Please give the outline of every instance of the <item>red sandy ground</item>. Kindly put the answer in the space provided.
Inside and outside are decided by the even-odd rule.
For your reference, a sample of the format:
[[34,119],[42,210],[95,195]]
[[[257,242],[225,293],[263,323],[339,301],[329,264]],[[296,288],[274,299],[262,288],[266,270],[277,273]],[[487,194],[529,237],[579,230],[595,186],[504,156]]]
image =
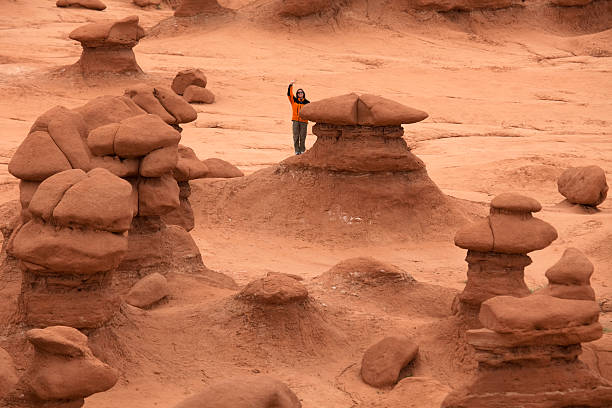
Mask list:
[[[219,157],[237,165],[248,174],[280,161],[292,153],[289,106],[284,93],[291,78],[314,100],[353,91],[376,93],[428,112],[428,120],[406,127],[405,138],[427,165],[430,176],[447,195],[485,204],[497,193],[515,191],[534,197],[545,206],[539,216],[557,227],[560,236],[550,247],[532,254],[534,263],[526,269],[526,282],[533,290],[546,284],[544,273],[569,245],[582,249],[597,267],[592,283],[599,298],[612,298],[612,205],[609,199],[595,212],[565,204],[556,190],[556,177],[568,166],[596,164],[612,172],[612,30],[605,24],[532,27],[513,23],[505,13],[476,13],[471,21],[452,15],[442,18],[426,12],[386,17],[377,9],[367,18],[362,0],[342,18],[324,20],[312,17],[301,22],[261,19],[244,1],[235,0],[225,5],[252,10],[234,17],[200,21],[190,30],[164,21],[133,50],[150,83],[168,85],[176,72],[189,66],[204,69],[217,103],[198,107],[198,120],[185,126],[182,142],[194,148],[200,158]],[[86,408],[171,406],[216,378],[251,372],[266,372],[286,382],[301,398],[305,408],[364,406],[384,394],[361,383],[358,364],[366,347],[385,335],[400,332],[415,335],[422,346],[415,374],[435,377],[455,388],[468,380],[473,361],[459,362],[463,350],[451,350],[453,332],[435,340],[428,332],[444,333],[443,326],[431,328],[449,309],[452,293],[419,306],[402,294],[390,299],[338,293],[311,280],[342,259],[365,254],[398,265],[422,282],[460,290],[466,279],[465,253],[447,239],[434,242],[305,242],[275,233],[261,234],[253,224],[230,229],[204,223],[198,209],[198,184],[211,181],[201,180],[194,183],[195,238],[207,266],[231,276],[241,285],[272,270],[302,275],[314,298],[310,309],[279,317],[289,323],[241,316],[229,298],[235,291],[213,288],[191,276],[169,275],[173,295],[168,303],[143,315],[128,309],[115,327],[101,331],[90,339],[97,353],[123,371],[122,380],[110,391],[87,398]],[[137,14],[147,30],[173,14],[168,8],[140,10],[127,0],[108,0],[105,12],[56,8],[53,0],[3,0],[0,9],[0,203],[18,198],[18,182],[7,173],[6,164],[36,117],[53,105],[78,106],[97,95],[120,94],[133,79],[87,80],[62,75],[62,67],[77,61],[81,49],[67,34],[86,22]],[[612,329],[608,314],[601,316],[605,327]],[[18,284],[3,282],[5,294]],[[307,147],[315,141],[308,135]]]

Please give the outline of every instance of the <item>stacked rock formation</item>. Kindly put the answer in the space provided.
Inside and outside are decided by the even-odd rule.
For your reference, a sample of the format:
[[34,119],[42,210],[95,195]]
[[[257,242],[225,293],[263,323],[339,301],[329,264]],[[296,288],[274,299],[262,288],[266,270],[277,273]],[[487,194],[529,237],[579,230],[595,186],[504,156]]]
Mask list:
[[557,181],[558,190],[570,203],[585,205],[594,207],[604,202],[607,196],[608,187],[604,170],[597,166],[588,166],[584,167],[573,167],[566,170],[561,174]]
[[266,376],[256,376],[235,378],[213,384],[206,389],[182,402],[175,406],[175,408],[197,408],[205,406],[212,408],[301,408],[302,406],[298,398],[288,386],[279,380]]
[[588,300],[595,301],[595,293],[590,284],[590,278],[594,270],[594,266],[586,256],[580,251],[574,248],[568,248],[558,262],[546,271],[546,276],[549,282],[548,286],[534,293],[536,294],[547,295],[555,297],[567,299]]
[[210,90],[206,89],[207,79],[204,73],[198,69],[189,69],[178,72],[172,83],[172,90],[178,94],[183,96],[187,102],[194,103],[204,103],[209,104],[214,102],[215,98],[214,94]]
[[130,228],[133,212],[131,184],[100,167],[86,173],[79,169],[66,170],[49,177],[42,182],[30,200],[27,210],[31,218],[17,231],[12,244],[12,252],[19,260],[23,271],[22,286],[22,299],[26,323],[39,326],[58,324],[81,328],[97,327],[110,319],[117,309],[117,300],[110,290],[112,272],[117,267],[128,248],[128,241],[124,233]]
[[106,9],[106,5],[102,1],[98,0],[56,0],[56,7],[79,7],[84,8],[101,11]]
[[145,36],[144,29],[138,24],[139,20],[137,16],[130,16],[120,20],[92,23],[79,27],[70,33],[69,37],[81,43],[83,51],[79,61],[74,65],[84,77],[95,76],[101,74],[141,74],[142,70],[137,63],[132,48]]
[[220,5],[217,0],[183,0],[175,11],[174,16],[177,17],[191,17],[201,15],[209,16],[225,14],[231,12],[231,10]]
[[35,406],[59,408],[77,408],[83,406],[85,398],[93,394],[105,391],[113,387],[118,379],[118,372],[95,357],[89,348],[87,342],[87,337],[76,329],[62,326],[56,326],[43,329],[34,329],[27,332],[26,336],[28,340],[34,347],[35,354],[25,373],[17,386],[17,391],[7,398],[8,406],[15,407],[31,407]]
[[479,318],[485,328],[467,331],[467,340],[475,349],[478,362],[478,371],[475,380],[468,386],[449,395],[441,406],[445,408],[460,408],[473,407],[490,408],[515,407],[612,407],[612,385],[589,369],[577,358],[581,352],[581,343],[592,341],[602,337],[602,326],[598,323],[599,307],[595,301],[564,299],[544,295],[540,296],[533,295],[521,298],[502,296],[491,298],[482,304]]
[[20,180],[21,222],[7,249],[19,259],[23,273],[21,302],[23,319],[30,325],[43,326],[60,324],[80,328],[98,327],[109,319],[118,308],[118,298],[109,290],[114,269],[133,271],[136,278],[153,271],[147,268],[160,265],[161,271],[167,271],[174,260],[190,268],[204,268],[197,247],[187,232],[181,228],[166,227],[160,217],[180,207],[180,190],[177,177],[183,184],[206,173],[206,166],[196,159],[180,157],[178,145],[180,133],[154,113],[165,113],[164,118],[174,125],[196,118],[193,108],[169,89],[151,94],[149,99],[105,96],[97,98],[74,110],[57,106],[39,117],[9,163],[9,171]]
[[557,238],[557,232],[550,224],[533,217],[531,213],[541,211],[540,203],[529,197],[511,193],[504,193],[494,198],[490,205],[490,216],[457,232],[455,239],[455,245],[468,250],[466,260],[468,264],[468,278],[465,289],[457,297],[453,306],[454,312],[469,318],[475,318],[478,314],[481,303],[490,298],[501,295],[507,295],[519,297],[528,296],[530,292],[524,281],[524,268],[531,263],[531,258],[526,254],[546,247]]
[[194,108],[184,101],[181,97],[177,95],[169,89],[164,87],[152,87],[145,84],[139,84],[126,89],[124,96],[131,98],[134,103],[147,112],[158,116],[165,122],[176,128],[179,124],[194,121],[197,117],[197,113]]

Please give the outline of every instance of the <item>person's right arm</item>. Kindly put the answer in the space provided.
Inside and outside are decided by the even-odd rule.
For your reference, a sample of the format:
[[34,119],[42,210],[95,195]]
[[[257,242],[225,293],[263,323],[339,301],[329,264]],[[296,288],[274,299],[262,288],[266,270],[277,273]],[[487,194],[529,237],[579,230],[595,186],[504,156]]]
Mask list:
[[293,82],[291,82],[288,87],[287,94],[288,98],[290,103],[293,104],[294,100],[293,91]]

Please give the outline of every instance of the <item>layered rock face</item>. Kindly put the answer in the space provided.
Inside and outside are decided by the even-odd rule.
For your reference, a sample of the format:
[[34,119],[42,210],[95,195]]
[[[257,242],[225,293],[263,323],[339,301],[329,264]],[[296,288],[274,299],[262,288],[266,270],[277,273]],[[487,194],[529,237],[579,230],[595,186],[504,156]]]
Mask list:
[[530,292],[524,281],[524,268],[531,263],[531,258],[525,254],[546,247],[557,238],[557,232],[550,224],[533,217],[531,213],[541,211],[541,205],[534,199],[517,194],[505,193],[496,197],[491,201],[490,216],[457,232],[455,239],[455,245],[468,250],[466,260],[468,264],[468,278],[465,289],[457,297],[453,306],[454,312],[469,318],[476,318],[482,302],[495,296],[508,295],[519,297],[528,296]]
[[479,366],[476,379],[468,386],[449,395],[441,406],[445,408],[465,408],[469,407],[496,408],[515,406],[539,408],[550,407],[612,407],[612,385],[588,369],[578,358],[581,351],[581,343],[592,341],[602,337],[602,326],[598,323],[599,307],[595,301],[564,299],[544,295],[540,296],[533,295],[521,298],[502,296],[491,298],[483,303],[479,318],[485,328],[467,331],[467,340],[475,349]]
[[[172,91],[166,90],[157,96],[152,88],[149,99],[105,96],[97,98],[74,110],[56,107],[39,117],[9,163],[9,172],[20,179],[21,223],[9,244],[8,250],[20,260],[23,277],[21,305],[24,322],[34,326],[65,325],[78,328],[99,327],[111,318],[118,308],[118,299],[110,289],[114,270],[121,270],[122,279],[134,280],[153,271],[154,267],[163,273],[171,266],[194,269],[204,268],[199,251],[188,232],[179,227],[167,226],[160,217],[180,208],[182,199],[178,179],[188,191],[188,180],[206,175],[207,168],[190,149],[187,154],[179,154],[179,147],[180,133],[169,124],[175,125],[190,120],[191,106]],[[160,116],[146,112],[165,113],[166,123]]]
[[588,166],[584,167],[575,167],[565,170],[558,179],[557,183],[559,192],[571,203],[592,206],[596,206],[604,202],[607,196],[608,187],[604,170],[597,166]]
[[26,336],[28,340],[34,347],[35,352],[34,357],[21,381],[21,387],[25,393],[24,398],[17,399],[23,404],[14,406],[75,407],[81,407],[84,403],[84,398],[96,393],[105,391],[113,387],[117,381],[119,376],[117,371],[96,358],[87,345],[87,337],[74,328],[62,326],[55,326],[42,329],[34,329],[27,332]]
[[101,74],[141,74],[142,70],[137,63],[132,49],[145,35],[144,30],[138,23],[138,16],[130,16],[120,20],[94,23],[79,27],[70,33],[69,37],[81,43],[83,51],[79,61],[75,65],[83,76],[95,76]]
[[191,17],[201,15],[218,15],[231,12],[231,10],[220,5],[217,0],[182,0],[179,6],[176,10],[174,14],[175,17]]

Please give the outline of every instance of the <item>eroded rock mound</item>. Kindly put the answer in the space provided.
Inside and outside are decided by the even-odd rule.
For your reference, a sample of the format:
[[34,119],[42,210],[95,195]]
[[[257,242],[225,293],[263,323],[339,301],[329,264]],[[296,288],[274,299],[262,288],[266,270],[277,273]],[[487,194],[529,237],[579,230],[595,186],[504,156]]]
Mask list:
[[114,386],[119,377],[117,371],[97,359],[92,353],[87,344],[87,337],[76,329],[62,326],[56,326],[43,329],[33,329],[26,333],[28,341],[34,346],[35,354],[24,377],[25,382],[30,390],[42,401],[72,401],[82,405],[85,398],[95,393],[106,391]]
[[607,198],[608,187],[604,170],[597,166],[587,166],[585,167],[575,167],[565,170],[560,176],[557,182],[558,186],[558,190],[570,203],[592,206],[596,206],[602,203]]
[[224,160],[217,158],[210,158],[202,161],[208,169],[206,176],[208,178],[230,178],[243,177],[244,173],[236,166]]
[[519,297],[528,296],[530,292],[524,281],[524,268],[532,263],[527,253],[545,248],[557,238],[557,232],[551,225],[532,216],[532,212],[541,211],[540,203],[529,197],[511,193],[504,193],[494,198],[491,202],[490,216],[458,231],[455,237],[455,245],[468,250],[466,260],[468,264],[468,278],[465,289],[457,297],[453,307],[454,311],[469,319],[474,319],[478,314],[481,302],[495,296],[506,295]]
[[527,406],[540,407],[607,407],[612,405],[612,385],[588,369],[578,358],[581,352],[581,343],[592,341],[602,337],[602,326],[598,323],[599,307],[595,301],[563,299],[543,295],[519,298],[507,296],[494,297],[484,302],[481,308],[480,319],[485,328],[466,332],[468,343],[474,347],[479,365],[476,378],[470,385],[449,395],[442,404],[443,408]]
[[191,17],[201,15],[208,15],[206,16],[225,14],[231,12],[231,9],[229,9],[220,5],[217,0],[182,0],[181,4],[176,10],[174,14],[175,17]]
[[400,371],[415,359],[418,353],[418,346],[405,336],[394,336],[387,337],[370,347],[364,354],[361,367],[361,378],[368,384],[374,387],[382,387],[393,386],[398,382]]
[[249,283],[237,296],[238,299],[256,303],[277,305],[301,302],[308,300],[308,292],[305,286],[293,276],[281,273],[269,272],[266,277],[255,280]]
[[344,283],[351,283],[370,286],[375,286],[389,284],[393,284],[401,282],[412,283],[417,282],[410,274],[394,265],[382,262],[370,257],[357,257],[344,260],[335,265],[319,278],[328,285],[340,285]]
[[138,16],[130,16],[120,20],[92,23],[79,27],[70,33],[69,37],[81,43],[83,50],[80,60],[75,65],[81,74],[86,77],[109,73],[116,74],[141,74],[142,70],[137,63],[132,49],[145,35],[144,30],[139,24]]
[[101,11],[106,9],[106,5],[102,1],[98,0],[56,0],[56,7],[79,7],[84,8]]
[[214,384],[199,393],[176,405],[175,408],[200,408],[205,406],[207,408],[301,408],[302,406],[297,397],[289,387],[280,381],[270,377],[261,375],[257,376],[235,378]]

